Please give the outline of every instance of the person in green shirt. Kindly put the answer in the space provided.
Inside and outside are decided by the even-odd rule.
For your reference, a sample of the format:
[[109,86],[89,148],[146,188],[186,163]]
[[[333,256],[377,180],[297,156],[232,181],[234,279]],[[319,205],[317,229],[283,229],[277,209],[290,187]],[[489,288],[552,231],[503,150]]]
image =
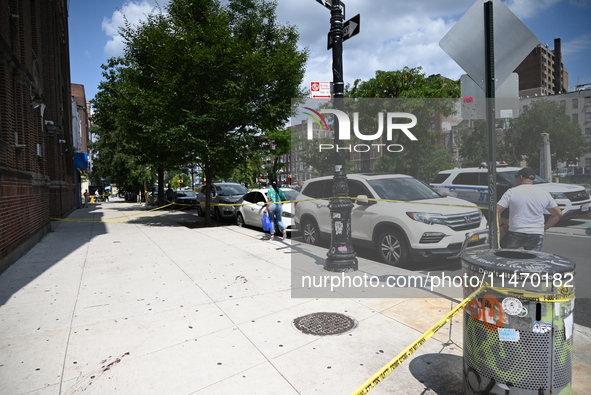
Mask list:
[[277,185],[277,181],[273,180],[271,184],[272,188],[270,188],[267,194],[268,198],[266,208],[264,209],[264,213],[268,213],[271,220],[272,226],[270,232],[270,239],[274,239],[275,228],[277,227],[282,233],[283,239],[287,238],[286,237],[286,232],[285,227],[282,221],[283,201],[287,200],[283,192]]

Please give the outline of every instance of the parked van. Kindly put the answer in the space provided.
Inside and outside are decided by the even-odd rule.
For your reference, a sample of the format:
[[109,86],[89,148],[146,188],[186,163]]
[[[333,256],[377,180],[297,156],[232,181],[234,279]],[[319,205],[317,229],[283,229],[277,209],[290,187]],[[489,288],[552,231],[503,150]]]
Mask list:
[[[475,168],[452,169],[439,172],[429,185],[442,195],[455,197],[467,200],[476,204],[483,209],[488,209],[489,194],[488,183],[488,171],[487,167]],[[563,212],[563,219],[585,216],[590,215],[591,199],[585,187],[579,185],[555,183],[549,182],[537,175],[534,181],[534,187],[549,192]],[[517,167],[498,167],[497,171],[497,200],[510,188],[516,186],[515,176],[521,168]]]

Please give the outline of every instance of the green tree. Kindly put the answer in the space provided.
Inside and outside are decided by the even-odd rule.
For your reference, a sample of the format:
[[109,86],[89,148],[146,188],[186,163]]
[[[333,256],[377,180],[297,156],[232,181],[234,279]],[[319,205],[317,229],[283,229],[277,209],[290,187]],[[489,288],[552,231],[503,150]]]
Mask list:
[[[472,126],[459,130],[459,153],[464,167],[474,166],[478,166],[482,163],[488,161],[488,128],[485,120],[478,120],[471,122]],[[503,139],[508,133],[504,133],[497,136],[496,156],[500,160],[508,161],[512,165],[518,165],[518,162],[515,162],[513,157],[510,152],[510,147]]]
[[[292,146],[298,148],[293,151],[305,165],[309,167],[311,176],[316,177],[325,176],[334,172],[335,160],[335,155],[333,151],[329,150],[319,150],[319,144],[333,144],[333,138],[323,137],[325,138],[319,137],[312,140],[307,140],[305,133],[294,132],[292,135]],[[294,158],[292,155],[292,161]]]
[[518,162],[523,159],[527,160],[528,165],[539,172],[539,165],[541,138],[541,133],[549,133],[550,143],[552,162],[552,167],[556,169],[557,161],[572,163],[576,163],[579,156],[585,151],[586,143],[579,126],[571,121],[570,117],[566,114],[565,109],[556,102],[544,100],[532,102],[530,108],[513,121],[504,138],[504,143],[510,150],[512,162]]
[[[92,118],[93,126],[92,133],[100,137],[94,142],[89,144],[94,153],[93,164],[93,178],[103,177],[118,185],[121,190],[126,190],[135,192],[144,190],[155,181],[154,173],[149,165],[147,166],[145,160],[132,153],[133,151],[124,135],[120,133],[117,123],[117,119],[113,114],[117,112],[116,96],[112,90],[116,85],[110,83],[101,83],[103,89],[99,90],[93,101],[94,112]],[[113,78],[112,74],[106,77]]]
[[269,157],[271,162],[267,170],[267,175],[270,180],[277,179],[278,170],[286,164],[281,162],[280,161],[281,156],[290,152],[291,148],[291,132],[287,129],[278,129],[276,130],[265,132],[264,146],[266,147],[265,154]]
[[171,187],[172,189],[176,189],[184,187],[191,187],[191,176],[183,171],[175,170],[177,171],[170,171],[166,173],[167,182]]
[[126,46],[124,59],[110,61],[106,75],[112,75],[116,86],[118,131],[125,135],[136,154],[159,168],[159,187],[163,188],[163,170],[188,162],[188,158],[196,158],[204,173],[207,199],[205,210],[209,213],[211,183],[214,178],[226,178],[243,163],[248,152],[243,148],[262,130],[274,130],[284,123],[291,113],[290,99],[301,95],[299,88],[304,72],[307,50],[299,50],[297,45],[298,35],[294,27],[276,22],[276,3],[263,0],[230,0],[224,3],[214,0],[172,0],[166,7],[167,14],[153,14],[137,27],[127,24],[122,33]]
[[[439,143],[440,137],[433,127],[435,118],[453,114],[455,110],[452,99],[460,96],[459,81],[453,81],[438,75],[425,76],[420,67],[414,68],[405,67],[401,70],[388,72],[377,71],[375,77],[365,82],[358,80],[345,94],[347,110],[368,114],[368,119],[359,121],[366,130],[377,130],[375,113],[393,111],[393,106],[397,112],[406,112],[416,115],[418,123],[412,130],[418,140],[410,141],[403,131],[399,130],[392,141],[380,141],[387,144],[395,143],[404,146],[402,152],[392,152],[386,151],[375,161],[374,170],[382,172],[396,172],[409,174],[421,179],[428,179],[442,168],[452,167],[452,158]],[[358,100],[359,98],[376,99],[389,99],[366,101]]]

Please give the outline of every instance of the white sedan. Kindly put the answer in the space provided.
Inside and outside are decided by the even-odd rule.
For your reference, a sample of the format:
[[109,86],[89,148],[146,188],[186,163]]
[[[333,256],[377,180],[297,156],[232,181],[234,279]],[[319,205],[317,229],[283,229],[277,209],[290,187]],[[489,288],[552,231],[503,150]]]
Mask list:
[[[238,226],[243,226],[247,225],[263,229],[262,228],[262,220],[263,214],[267,200],[267,193],[269,189],[265,188],[266,189],[254,189],[244,195],[242,205],[237,206],[237,213],[236,217]],[[293,220],[293,203],[284,203],[283,208],[282,221],[288,232],[295,231],[295,224]],[[288,201],[294,201],[299,193],[289,188],[281,188]]]

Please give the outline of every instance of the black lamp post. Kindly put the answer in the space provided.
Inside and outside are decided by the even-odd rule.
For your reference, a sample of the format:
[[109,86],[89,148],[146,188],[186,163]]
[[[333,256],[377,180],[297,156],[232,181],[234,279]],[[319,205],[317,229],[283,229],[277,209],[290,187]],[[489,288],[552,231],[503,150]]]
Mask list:
[[[354,205],[348,197],[348,188],[344,155],[339,150],[339,122],[334,122],[334,129],[335,165],[333,192],[333,196],[329,204],[332,225],[331,236],[331,243],[324,266],[324,270],[335,272],[346,272],[358,270],[358,263],[355,251],[351,243],[351,212]],[[343,30],[344,17],[340,5],[340,0],[332,0],[330,38],[332,44],[333,90],[333,101],[335,109],[344,111],[344,90],[342,56]]]

